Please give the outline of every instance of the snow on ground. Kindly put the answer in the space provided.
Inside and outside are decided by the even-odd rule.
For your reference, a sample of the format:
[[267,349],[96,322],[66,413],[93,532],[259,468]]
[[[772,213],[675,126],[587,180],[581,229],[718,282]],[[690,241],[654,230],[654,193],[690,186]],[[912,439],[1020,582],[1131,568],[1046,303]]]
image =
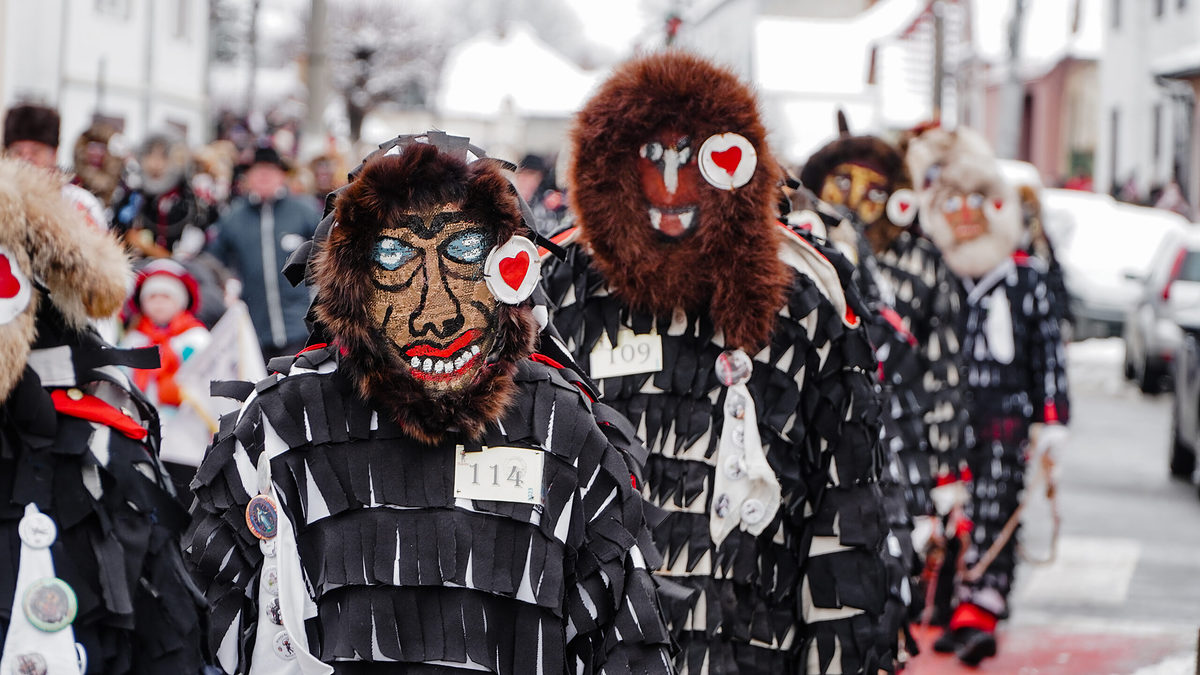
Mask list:
[[1095,338],[1067,344],[1067,364],[1069,384],[1072,390],[1086,389],[1111,394],[1122,394],[1137,395],[1137,391],[1126,385],[1123,375],[1124,342],[1121,338]]

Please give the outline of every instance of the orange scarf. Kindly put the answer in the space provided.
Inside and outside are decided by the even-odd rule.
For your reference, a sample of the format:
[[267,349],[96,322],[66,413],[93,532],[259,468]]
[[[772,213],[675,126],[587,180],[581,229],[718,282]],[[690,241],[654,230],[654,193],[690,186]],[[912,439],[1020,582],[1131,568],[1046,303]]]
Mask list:
[[193,328],[204,328],[203,324],[187,311],[178,313],[166,326],[157,326],[145,316],[141,317],[135,329],[145,335],[149,341],[149,346],[159,346],[161,367],[154,369],[140,369],[134,371],[133,378],[135,385],[145,393],[152,380],[156,382],[159,403],[167,405],[178,406],[182,401],[181,393],[174,377],[181,364],[180,355],[173,350],[170,344],[171,339]]

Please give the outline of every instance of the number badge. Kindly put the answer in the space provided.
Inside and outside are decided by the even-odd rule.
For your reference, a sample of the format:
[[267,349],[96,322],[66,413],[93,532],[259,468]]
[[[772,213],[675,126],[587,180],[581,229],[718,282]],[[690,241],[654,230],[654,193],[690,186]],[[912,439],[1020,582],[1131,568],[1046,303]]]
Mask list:
[[590,356],[590,376],[597,379],[637,374],[661,372],[663,366],[663,356],[662,337],[657,334],[637,335],[628,329],[619,330],[616,348],[612,346],[607,335],[603,334]]
[[461,445],[457,447],[455,469],[455,497],[472,499],[542,505],[544,497],[542,481],[545,453],[538,449],[510,447],[486,447],[480,452],[467,452]]

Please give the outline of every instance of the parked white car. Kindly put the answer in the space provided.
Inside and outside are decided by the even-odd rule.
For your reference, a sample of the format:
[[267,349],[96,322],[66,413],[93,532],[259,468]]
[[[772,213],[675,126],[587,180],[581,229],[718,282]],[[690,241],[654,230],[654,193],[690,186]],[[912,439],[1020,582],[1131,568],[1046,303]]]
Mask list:
[[1042,193],[1043,222],[1063,270],[1073,319],[1072,338],[1122,336],[1125,318],[1136,304],[1142,292],[1142,281],[1149,276],[1154,256],[1169,236],[1182,236],[1190,224],[1185,218],[1169,211],[1120,203],[1107,195],[1063,189],[1044,189]]
[[1200,307],[1200,228],[1191,225],[1183,234],[1169,236],[1164,239],[1153,259],[1147,276],[1133,279],[1142,283],[1142,291],[1126,317],[1123,335],[1125,346],[1124,370],[1126,377],[1134,381],[1145,393],[1157,393],[1163,390],[1172,371],[1173,362],[1182,344],[1183,333],[1176,319],[1181,311],[1194,311]]

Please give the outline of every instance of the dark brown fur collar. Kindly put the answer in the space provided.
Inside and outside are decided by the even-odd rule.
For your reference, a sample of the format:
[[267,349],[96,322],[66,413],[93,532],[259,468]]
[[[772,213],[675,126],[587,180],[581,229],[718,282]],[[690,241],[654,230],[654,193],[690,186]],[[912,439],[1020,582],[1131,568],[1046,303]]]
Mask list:
[[455,427],[471,437],[479,437],[488,422],[500,416],[511,405],[516,389],[512,379],[517,363],[531,354],[537,329],[529,305],[498,307],[496,343],[490,358],[472,385],[436,399],[406,371],[371,318],[369,307],[374,288],[370,280],[371,253],[380,228],[408,209],[426,208],[459,201],[476,222],[494,225],[498,243],[524,230],[514,188],[494,164],[485,160],[467,164],[428,145],[415,144],[401,154],[371,158],[337,201],[336,224],[317,256],[314,279],[319,289],[314,305],[316,317],[342,350],[341,366],[356,385],[361,395],[382,413],[388,415],[420,441],[434,443]]
[[[782,171],[770,153],[753,92],[732,73],[685,52],[669,51],[631,61],[619,67],[579,114],[573,126],[569,194],[580,222],[582,236],[592,249],[594,262],[618,295],[634,308],[665,316],[679,306],[695,311],[707,307],[715,323],[724,331],[726,344],[754,351],[766,344],[792,275],[777,256],[776,202]],[[664,128],[689,134],[697,147],[711,135],[732,132],[743,135],[755,147],[759,163],[749,183],[731,192],[701,185],[699,229],[676,241],[665,241],[650,225],[635,166],[639,148]]]

